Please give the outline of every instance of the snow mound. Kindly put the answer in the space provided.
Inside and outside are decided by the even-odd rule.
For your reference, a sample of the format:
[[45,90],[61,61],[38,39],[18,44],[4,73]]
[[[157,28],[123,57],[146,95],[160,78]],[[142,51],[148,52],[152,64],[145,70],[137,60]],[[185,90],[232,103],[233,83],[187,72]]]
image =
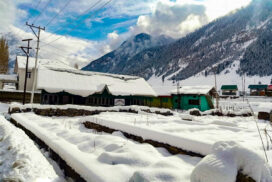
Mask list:
[[28,138],[22,130],[18,129],[7,121],[3,116],[0,116],[0,181],[9,181],[32,182],[40,181],[53,182],[63,182],[64,180],[63,178],[58,176],[50,163],[46,159],[35,145],[32,140]]
[[226,141],[222,142],[218,142],[213,145],[212,153],[208,155],[200,161],[193,171],[191,175],[191,182],[235,182],[238,170],[241,170],[243,174],[247,175],[254,179],[257,182],[271,182],[272,180],[271,172],[268,166],[265,162],[264,159],[254,152],[249,150],[245,148],[233,141]]

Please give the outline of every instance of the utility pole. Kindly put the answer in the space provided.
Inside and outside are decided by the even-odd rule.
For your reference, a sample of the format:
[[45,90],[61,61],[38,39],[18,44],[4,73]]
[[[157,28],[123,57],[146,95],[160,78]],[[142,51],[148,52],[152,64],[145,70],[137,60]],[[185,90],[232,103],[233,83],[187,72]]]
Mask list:
[[215,65],[214,69],[214,73],[215,83],[216,97],[216,108],[219,109],[219,100],[217,90],[217,85],[216,72],[217,68]]
[[[28,24],[28,22],[26,22],[26,25],[29,26],[32,31],[36,37],[37,39],[37,44],[36,51],[35,62],[34,75],[34,79],[32,87],[31,98],[31,99],[30,103],[33,104],[34,97],[34,93],[36,85],[37,79],[37,72],[38,56],[39,48],[40,38],[40,34],[41,30],[44,30],[45,32],[45,27],[41,28],[43,27]],[[33,28],[34,28],[38,29],[38,33],[35,32]]]
[[[33,48],[30,47],[30,41],[33,39],[25,39],[21,41],[26,41],[28,42],[28,46],[26,47],[20,47],[26,55],[27,57],[26,63],[25,76],[24,88],[23,101],[23,106],[25,103],[26,92],[27,80],[28,68],[29,54],[29,50]],[[28,50],[25,50],[26,49]]]

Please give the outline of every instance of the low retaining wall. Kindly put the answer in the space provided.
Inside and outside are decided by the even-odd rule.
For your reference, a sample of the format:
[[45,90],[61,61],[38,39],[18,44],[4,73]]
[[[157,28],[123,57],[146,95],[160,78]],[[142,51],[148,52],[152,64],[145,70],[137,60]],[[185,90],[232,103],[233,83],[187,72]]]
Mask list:
[[[16,91],[11,90],[13,91],[0,90],[0,101],[5,102],[22,102],[23,100],[23,91],[15,90]],[[34,98],[34,103],[40,103],[40,101],[41,93],[35,93]],[[30,102],[31,94],[30,92],[26,92],[26,103],[29,103]]]
[[[52,116],[66,116],[70,117],[79,116],[85,116],[98,114],[102,112],[122,112],[137,113],[140,111],[139,110],[144,112],[158,114],[166,116],[170,116],[174,114],[173,113],[169,111],[163,111],[159,110],[151,111],[155,109],[145,109],[139,108],[141,109],[132,108],[128,106],[124,106],[117,109],[113,107],[103,108],[100,109],[98,106],[95,110],[94,108],[89,110],[87,109],[81,108],[79,107],[78,109],[74,108],[69,108],[65,109],[59,108],[37,108],[33,107],[33,112],[38,115],[47,116],[51,117]],[[16,113],[27,112],[31,112],[31,107],[26,107],[22,108],[18,107],[13,107],[9,109],[9,113],[11,114]]]
[[202,112],[197,109],[193,109],[189,111],[190,116],[191,115],[198,116],[208,116],[206,115],[218,116],[235,117],[248,117],[252,116],[252,113],[250,112],[237,113],[233,112],[222,112],[216,109],[215,110],[211,110]]
[[272,112],[268,113],[270,112],[259,112],[258,115],[258,119],[270,121],[272,122]]

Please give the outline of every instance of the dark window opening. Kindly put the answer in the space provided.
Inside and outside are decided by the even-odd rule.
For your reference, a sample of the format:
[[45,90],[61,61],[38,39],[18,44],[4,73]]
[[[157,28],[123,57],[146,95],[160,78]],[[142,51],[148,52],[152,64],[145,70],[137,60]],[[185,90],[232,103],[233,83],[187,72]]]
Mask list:
[[189,100],[189,105],[200,105],[200,101],[198,100]]

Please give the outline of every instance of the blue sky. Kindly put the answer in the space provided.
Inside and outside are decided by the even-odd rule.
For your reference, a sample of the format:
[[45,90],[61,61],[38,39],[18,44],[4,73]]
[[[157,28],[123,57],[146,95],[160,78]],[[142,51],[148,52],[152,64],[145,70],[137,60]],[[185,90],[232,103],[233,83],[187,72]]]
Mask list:
[[[208,23],[237,9],[249,4],[252,0],[135,0],[113,0],[104,7],[102,6],[110,0],[5,0],[0,0],[0,33],[4,31],[9,31],[13,32],[22,39],[31,37],[35,39],[30,29],[24,25],[27,20],[31,24],[36,18],[35,25],[40,26],[44,26],[68,3],[65,9],[46,27],[46,31],[41,34],[41,46],[40,57],[47,58],[61,59],[72,63],[79,62],[83,65],[115,49],[124,41],[130,37],[143,32],[147,33],[153,36],[165,35],[177,39],[182,37]],[[96,3],[98,4],[93,8],[89,9]]]
[[[118,9],[114,7],[117,11],[114,13],[110,12],[112,8],[115,4],[114,0],[105,6],[104,8],[100,9],[108,0],[103,0],[99,3],[87,13],[83,14],[82,13],[93,5],[99,1],[92,0],[88,0],[88,3],[78,11],[75,9],[71,9],[76,0],[71,0],[67,7],[57,17],[47,28],[46,26],[46,31],[53,32],[62,35],[68,35],[80,38],[94,40],[103,40],[107,39],[108,34],[115,31],[119,34],[123,33],[128,32],[130,27],[136,25],[138,17],[141,15],[147,15],[151,14],[151,10],[148,6],[141,8],[138,13],[136,12],[127,13],[123,12],[118,13]],[[24,21],[29,21],[31,24],[37,16],[40,16],[34,24],[45,26],[57,13],[69,0],[62,0],[62,3],[52,0],[45,0],[40,3],[36,2],[27,2],[18,4],[18,9],[27,12],[27,16],[21,18],[17,23],[19,27],[23,27]],[[146,4],[152,1],[141,1]],[[48,4],[47,9],[43,8]],[[126,3],[130,6],[134,4]],[[62,27],[59,31],[55,31],[61,27]]]

